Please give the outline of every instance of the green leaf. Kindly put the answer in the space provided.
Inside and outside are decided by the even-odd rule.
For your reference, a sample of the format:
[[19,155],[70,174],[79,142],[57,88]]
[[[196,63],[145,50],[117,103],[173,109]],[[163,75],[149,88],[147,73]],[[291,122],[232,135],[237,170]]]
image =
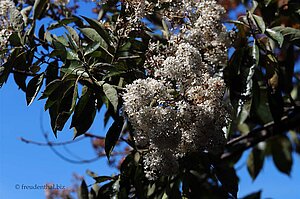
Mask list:
[[67,51],[67,55],[66,59],[69,60],[76,60],[80,61],[80,60],[77,53],[73,50],[69,50]]
[[295,61],[297,61],[298,60],[294,58],[295,49],[293,45],[290,45],[286,51],[286,55],[285,59],[281,62],[279,62],[280,64],[280,68],[281,72],[279,78],[279,84],[283,85],[282,86],[283,91],[286,93],[291,93],[293,89],[294,85],[293,81],[294,75],[295,74],[294,71],[296,66]]
[[51,24],[47,29],[47,30],[51,30],[62,27],[63,26],[71,23],[76,22],[80,20],[80,18],[76,17],[68,17],[70,18],[65,18],[57,22]]
[[219,180],[226,191],[232,194],[234,198],[237,198],[238,186],[238,178],[237,176],[234,168],[227,165],[227,163],[223,163],[219,165],[216,165],[215,170],[216,168],[216,173],[218,180]]
[[115,121],[111,126],[108,131],[106,135],[105,142],[105,150],[108,160],[110,157],[111,153],[116,145],[122,130],[122,126],[119,122]]
[[27,6],[21,10],[21,14],[25,23],[25,26],[27,26],[28,22],[27,24],[28,20],[28,17],[31,12],[32,8],[32,6]]
[[79,199],[89,199],[89,194],[87,185],[85,181],[86,180],[82,180],[81,187],[80,185],[78,196]]
[[41,88],[43,81],[44,77],[44,73],[40,73],[42,74],[37,75],[30,80],[27,86],[26,91],[26,99],[28,107],[32,102],[33,102],[36,97],[38,93]]
[[107,83],[106,82],[103,86],[103,91],[108,99],[110,101],[114,108],[115,113],[116,112],[118,107],[118,94],[116,89],[111,85]]
[[74,139],[79,136],[83,134],[89,129],[93,122],[95,117],[96,111],[95,97],[92,91],[88,89],[87,91],[83,93],[78,102],[75,108],[75,111],[72,120],[70,128],[74,127],[75,129],[75,134]]
[[46,6],[49,2],[49,0],[36,0],[34,1],[33,12],[33,19],[39,19],[45,10]]
[[296,45],[299,46],[300,46],[300,30],[298,29],[293,28],[289,27],[277,26],[278,27],[273,27],[272,30],[279,32],[284,36],[284,40],[291,43]]
[[79,47],[79,43],[80,39],[79,36],[76,31],[76,29],[75,31],[72,27],[68,26],[63,26],[68,30],[69,34],[66,34],[67,38],[69,39],[69,43],[70,43],[74,50],[79,48],[78,45]]
[[252,12],[248,12],[250,16],[250,17],[256,26],[260,31],[261,33],[265,33],[266,29],[266,26],[264,21],[262,17],[251,13]]
[[5,82],[6,84],[6,82],[11,71],[13,67],[16,60],[16,57],[20,56],[19,55],[20,50],[18,48],[14,48],[16,49],[13,49],[10,56],[9,55],[8,61],[1,66],[0,79],[0,88],[2,87]]
[[281,119],[284,113],[284,102],[281,91],[278,89],[275,90],[275,92],[272,88],[268,88],[268,101],[271,113],[272,113],[272,116],[275,122],[280,122]]
[[109,176],[96,176],[98,177],[93,177],[96,182],[96,183],[100,183],[110,180],[114,179],[113,178]]
[[89,18],[84,16],[80,16],[83,18],[89,23],[91,27],[95,29],[95,30],[104,40],[108,45],[112,45],[113,44],[110,36],[106,30],[104,28],[101,23],[100,23],[94,19]]
[[240,199],[261,199],[261,191],[257,191],[259,192],[255,192],[248,195]]
[[271,140],[271,147],[273,160],[278,170],[288,175],[290,175],[291,170],[293,161],[292,156],[292,145],[289,139],[285,136],[279,136]]
[[14,74],[14,79],[16,83],[22,91],[26,92],[26,82],[27,76],[23,74],[15,73]]
[[70,77],[66,77],[63,81],[61,80],[56,80],[50,83],[46,88],[42,96],[42,98],[44,98],[48,97],[48,98],[45,105],[45,110],[49,109],[49,111],[51,122],[51,126],[54,133],[56,137],[56,134],[57,130],[62,130],[63,127],[66,122],[72,113],[74,109],[74,98],[77,97],[77,83],[76,79],[72,76]]
[[45,39],[45,30],[44,23],[40,28],[38,34],[40,40],[44,41]]
[[100,43],[96,42],[94,42],[90,44],[85,48],[84,56],[88,55],[94,52],[100,47]]
[[261,87],[259,86],[257,81],[254,81],[253,88],[253,98],[252,102],[251,113],[258,121],[262,125],[270,122],[273,121],[272,112],[271,114],[270,108],[268,104],[268,97],[267,90],[265,87]]
[[73,112],[75,107],[78,93],[77,80],[74,85],[65,92],[60,102],[59,103],[59,112],[56,120],[55,127],[58,131],[62,131],[62,128],[63,130],[65,124]]
[[73,40],[74,38],[74,40],[78,45],[79,41],[79,36],[76,30],[69,26],[64,26],[68,31],[69,33],[72,38]]
[[62,80],[58,79],[57,79],[53,81],[47,85],[45,89],[42,93],[42,96],[38,99],[41,100],[39,99],[44,99],[48,97],[54,92],[56,88],[60,86],[62,84]]
[[20,38],[21,36],[19,32],[14,32],[10,35],[9,40],[10,44],[16,47],[18,47],[22,46],[21,38]]
[[52,42],[53,45],[55,50],[52,51],[50,55],[50,57],[58,57],[62,59],[63,60],[65,60],[67,56],[67,51],[64,45],[60,42],[55,39],[53,39]]
[[[67,81],[65,80],[59,84],[59,82],[57,87],[57,85],[53,85],[53,87],[49,88],[49,92],[50,92],[50,89],[53,89],[50,95],[49,95],[45,105],[45,110],[46,110],[52,106],[56,103],[60,104],[61,99],[62,99],[65,94],[70,88],[74,86],[75,79],[68,79]],[[48,91],[48,90],[46,91],[47,93]],[[43,95],[43,97],[42,100],[44,97]]]
[[251,14],[252,12],[253,14],[256,9],[258,5],[258,2],[254,0],[252,2],[252,8],[250,10]]
[[54,103],[49,109],[49,113],[51,122],[51,127],[53,132],[55,136],[56,138],[57,136],[56,121],[58,114],[58,110],[59,106],[58,103]]
[[70,47],[69,46],[68,40],[62,35],[63,36],[59,36],[53,35],[53,38],[62,44],[66,47]]
[[103,48],[107,49],[108,45],[105,41],[98,33],[95,29],[91,28],[83,28],[79,30],[87,37],[91,40],[91,41],[100,43],[100,44]]
[[255,180],[263,166],[265,156],[263,151],[256,147],[254,147],[251,152],[249,156],[248,157],[247,164],[247,168],[249,173],[252,178],[252,180]]
[[52,61],[54,62],[50,62],[45,71],[46,77],[46,85],[47,85],[51,82],[58,78],[59,74],[59,70],[58,61]]
[[280,48],[281,48],[283,43],[284,39],[283,35],[279,32],[272,29],[266,29],[266,31],[267,35],[277,42]]

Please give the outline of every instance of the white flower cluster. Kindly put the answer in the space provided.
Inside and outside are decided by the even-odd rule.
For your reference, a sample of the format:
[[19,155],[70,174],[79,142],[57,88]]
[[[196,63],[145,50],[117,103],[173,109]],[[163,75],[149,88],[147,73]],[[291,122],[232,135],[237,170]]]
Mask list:
[[[20,12],[16,7],[14,2],[11,0],[0,0],[0,28],[1,26],[0,33],[0,50],[6,50],[9,42],[9,38],[14,31],[20,31],[23,27],[24,23],[22,14]],[[5,62],[8,53],[2,53],[0,56],[0,63]]]
[[[217,155],[221,153],[226,142],[222,129],[225,125],[229,114],[223,101],[225,86],[223,79],[217,76],[217,68],[225,65],[227,61],[227,31],[221,23],[220,19],[225,10],[213,0],[196,0],[194,1],[182,1],[183,3],[174,2],[174,6],[169,9],[169,13],[176,12],[186,17],[186,25],[181,25],[181,32],[171,36],[169,52],[160,52],[152,56],[152,60],[146,63],[150,69],[154,70],[153,78],[139,79],[128,85],[123,95],[125,111],[135,130],[135,140],[137,145],[142,148],[149,148],[143,159],[145,172],[148,179],[153,180],[162,175],[175,174],[179,168],[179,160],[190,153],[197,152],[206,152]],[[149,49],[154,49],[152,44]]]
[[12,33],[12,30],[10,29],[11,25],[9,14],[10,9],[15,7],[13,1],[9,0],[0,0],[0,28],[1,26],[0,33],[0,49],[2,50],[6,48],[8,41],[8,39]]

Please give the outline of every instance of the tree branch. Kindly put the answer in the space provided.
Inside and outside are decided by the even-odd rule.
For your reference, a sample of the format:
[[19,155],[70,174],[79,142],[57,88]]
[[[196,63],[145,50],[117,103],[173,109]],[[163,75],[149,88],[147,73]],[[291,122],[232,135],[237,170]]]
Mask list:
[[221,159],[226,160],[224,159],[228,159],[231,157],[236,154],[238,154],[254,146],[260,142],[264,141],[271,137],[284,133],[291,129],[295,128],[300,127],[300,109],[295,108],[295,109],[292,113],[287,116],[282,117],[282,118],[279,123],[271,122],[261,127],[255,129],[247,134],[231,140],[227,143],[225,152],[222,154]]

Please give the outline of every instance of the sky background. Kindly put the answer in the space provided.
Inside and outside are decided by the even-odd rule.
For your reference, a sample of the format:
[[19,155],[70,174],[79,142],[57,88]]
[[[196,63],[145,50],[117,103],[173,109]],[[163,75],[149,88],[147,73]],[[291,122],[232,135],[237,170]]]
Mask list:
[[[119,172],[108,166],[106,158],[103,158],[95,162],[87,164],[72,164],[63,160],[54,154],[49,147],[45,147],[27,144],[19,140],[20,137],[35,141],[45,142],[41,126],[49,133],[49,139],[53,141],[60,142],[72,140],[73,136],[73,130],[68,130],[69,123],[67,123],[64,130],[58,134],[58,139],[55,139],[50,126],[49,115],[43,108],[45,101],[35,101],[31,106],[27,107],[26,104],[25,95],[15,84],[11,75],[7,83],[0,90],[0,199],[10,199],[31,198],[36,199],[45,198],[44,190],[34,190],[16,189],[16,186],[24,186],[44,185],[47,183],[53,183],[68,187],[72,186],[74,173],[84,177],[88,184],[92,184],[94,180],[85,174],[87,169],[95,172],[99,175],[108,175]],[[262,198],[285,199],[299,199],[300,193],[300,155],[293,155],[294,161],[291,176],[289,177],[278,172],[273,163],[271,158],[266,159],[263,169],[256,180],[252,181],[247,171],[246,162],[249,151],[248,150],[236,165],[238,174],[240,178],[239,197],[244,196],[252,192],[262,190]],[[69,149],[75,154],[85,159],[89,159],[95,157],[95,153],[88,138],[70,146]],[[98,135],[105,135],[106,129],[102,123],[104,111],[103,109],[97,116],[94,123],[89,132]],[[90,13],[90,4],[81,7],[80,12],[88,16],[94,16],[85,13]],[[64,148],[60,147],[57,149],[65,154]],[[233,19],[235,17],[235,13],[230,13]]]

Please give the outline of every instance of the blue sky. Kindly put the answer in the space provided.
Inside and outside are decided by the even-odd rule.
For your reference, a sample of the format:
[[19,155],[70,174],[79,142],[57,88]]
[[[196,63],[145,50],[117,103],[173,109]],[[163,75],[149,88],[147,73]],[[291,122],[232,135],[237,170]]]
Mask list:
[[[68,187],[72,185],[72,177],[73,173],[84,176],[89,185],[94,181],[84,173],[87,169],[91,170],[101,175],[109,175],[118,171],[109,167],[105,158],[89,164],[71,164],[61,159],[52,152],[49,147],[44,147],[27,144],[20,141],[19,138],[22,137],[31,140],[44,142],[44,138],[42,134],[40,126],[42,125],[49,134],[50,139],[58,142],[72,140],[74,131],[66,129],[58,134],[58,139],[55,139],[52,133],[48,113],[43,111],[44,101],[35,101],[31,106],[27,107],[24,93],[18,89],[14,82],[12,75],[5,86],[0,89],[0,198],[18,199],[21,198],[45,198],[44,190],[28,190],[16,189],[16,185],[44,185],[49,182],[62,185]],[[237,164],[239,168],[238,173],[240,177],[240,189],[239,196],[243,196],[249,193],[263,189],[263,198],[269,198],[280,199],[284,198],[293,199],[298,199],[300,194],[300,155],[294,155],[294,163],[292,172],[290,177],[280,173],[275,168],[271,158],[268,158],[262,171],[256,181],[252,182],[246,168],[246,164],[247,152]],[[76,154],[87,159],[94,157],[95,155],[90,143],[89,138],[85,141],[74,144],[69,148]],[[104,135],[106,131],[102,122],[103,111],[98,114],[94,124],[88,132],[99,135]],[[83,6],[81,12],[84,13],[90,13],[89,6]],[[63,151],[62,147],[57,149]]]

